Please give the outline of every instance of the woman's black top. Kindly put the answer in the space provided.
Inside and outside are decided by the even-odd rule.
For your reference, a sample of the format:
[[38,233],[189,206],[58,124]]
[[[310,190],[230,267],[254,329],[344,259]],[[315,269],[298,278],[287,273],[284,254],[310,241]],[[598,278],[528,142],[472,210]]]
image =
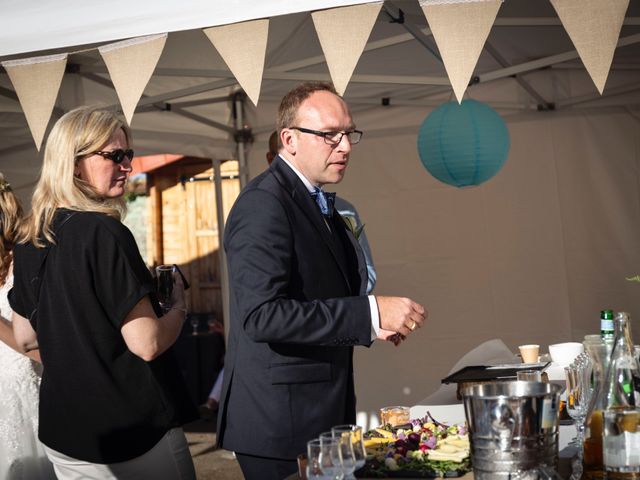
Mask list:
[[122,223],[104,214],[59,209],[54,220],[56,244],[39,249],[30,244],[18,245],[14,250],[14,287],[8,296],[13,310],[28,319],[36,331],[44,369],[40,391],[39,438],[46,446],[71,457],[93,463],[112,463],[130,460],[150,450],[169,429],[196,418],[197,413],[189,398],[180,372],[170,349],[152,361],[146,362],[128,350],[121,333],[121,326],[126,316],[143,297],[149,296],[156,312],[160,316],[153,280],[140,255],[132,234]]

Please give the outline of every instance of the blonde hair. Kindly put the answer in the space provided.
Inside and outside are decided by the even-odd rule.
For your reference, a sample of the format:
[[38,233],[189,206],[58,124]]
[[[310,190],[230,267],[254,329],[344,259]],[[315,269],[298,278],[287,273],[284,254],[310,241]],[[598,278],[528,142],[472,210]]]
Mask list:
[[61,117],[52,128],[47,141],[41,174],[32,197],[32,211],[27,219],[24,234],[19,240],[33,243],[38,247],[44,247],[44,239],[55,244],[52,224],[56,209],[62,207],[80,211],[90,211],[103,213],[120,220],[126,211],[125,201],[121,198],[115,199],[104,198],[87,182],[74,175],[75,168],[79,160],[103,147],[118,129],[122,129],[129,145],[131,141],[131,133],[126,125],[115,113],[97,106],[83,106],[70,111]]
[[12,259],[12,250],[19,235],[23,222],[23,212],[20,204],[17,198],[10,188],[10,184],[5,180],[3,174],[0,172],[0,285],[5,285]]

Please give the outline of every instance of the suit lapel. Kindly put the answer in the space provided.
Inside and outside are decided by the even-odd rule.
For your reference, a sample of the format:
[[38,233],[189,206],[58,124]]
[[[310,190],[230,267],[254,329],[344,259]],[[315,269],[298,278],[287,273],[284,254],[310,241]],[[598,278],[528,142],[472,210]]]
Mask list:
[[[339,255],[335,242],[340,240],[333,237],[326,223],[324,218],[317,205],[302,182],[293,170],[278,156],[277,156],[272,163],[270,168],[279,182],[290,195],[294,202],[303,212],[317,231],[319,236],[327,246],[335,260],[350,290],[351,284],[344,260],[343,256]],[[334,211],[334,218],[339,214]],[[335,222],[330,227],[334,228]]]
[[358,289],[355,293],[357,295],[365,295],[368,281],[368,276],[366,264],[366,260],[364,256],[364,252],[358,241],[346,224],[344,220],[336,209],[333,216],[333,223],[335,230],[340,229],[344,231],[344,236],[350,244],[357,257],[357,270],[359,278]]

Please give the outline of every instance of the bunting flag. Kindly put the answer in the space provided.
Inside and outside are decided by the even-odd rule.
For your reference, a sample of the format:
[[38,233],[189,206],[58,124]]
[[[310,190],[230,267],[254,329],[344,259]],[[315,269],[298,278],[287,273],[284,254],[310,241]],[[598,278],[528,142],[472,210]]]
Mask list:
[[630,0],[550,0],[586,68],[600,94],[602,95],[609,72],[625,15]]
[[443,0],[420,0],[420,3],[439,50],[447,73],[458,102],[462,102],[463,97],[501,4],[503,0],[465,0],[461,1]]
[[103,46],[98,49],[106,65],[121,105],[123,113],[130,126],[137,104],[145,89],[158,62],[166,41],[167,34],[161,34],[136,38]]
[[221,56],[253,104],[257,106],[259,98],[266,54],[269,20],[265,19],[256,20],[208,28],[204,32]]
[[313,12],[312,16],[315,27],[329,70],[335,88],[339,95],[343,95],[359,59],[363,51],[382,6],[382,2],[330,9]]
[[41,144],[54,107],[66,66],[67,54],[61,54],[2,62],[2,66],[5,68],[17,95],[38,151],[40,150]]

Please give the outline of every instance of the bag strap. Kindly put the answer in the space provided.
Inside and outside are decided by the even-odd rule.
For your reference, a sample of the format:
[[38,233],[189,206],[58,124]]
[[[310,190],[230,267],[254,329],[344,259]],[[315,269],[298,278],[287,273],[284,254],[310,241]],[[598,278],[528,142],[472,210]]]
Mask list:
[[[46,265],[46,261],[50,252],[52,246],[50,243],[46,248],[45,246],[46,251],[42,258],[37,275],[31,279],[31,283],[34,289],[36,302],[35,307],[29,316],[29,321],[33,326],[36,317],[40,298],[41,287]],[[57,238],[61,229],[76,212],[72,211],[65,214],[65,215],[55,229],[54,232]]]

